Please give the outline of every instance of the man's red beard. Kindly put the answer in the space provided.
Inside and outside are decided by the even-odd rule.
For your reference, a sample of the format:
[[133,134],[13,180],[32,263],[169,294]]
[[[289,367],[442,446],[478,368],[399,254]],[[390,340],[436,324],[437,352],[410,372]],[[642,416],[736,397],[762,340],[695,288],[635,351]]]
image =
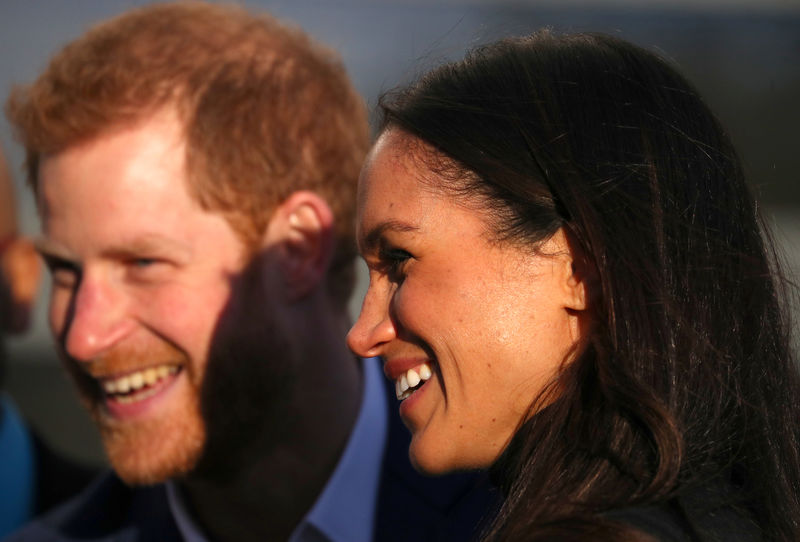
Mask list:
[[[249,267],[233,280],[231,299],[220,315],[210,346],[207,360],[191,360],[187,354],[163,338],[150,334],[148,346],[117,348],[101,358],[85,363],[68,360],[67,367],[73,376],[83,400],[98,425],[111,466],[126,483],[133,485],[147,485],[190,474],[219,482],[229,479],[249,464],[260,459],[264,447],[281,444],[281,436],[292,422],[297,380],[291,349],[279,324],[280,320],[269,310],[264,300],[270,298],[261,290],[260,277],[257,268]],[[119,420],[110,415],[105,405],[105,396],[95,377],[117,375],[159,364],[176,364],[181,367],[177,387],[157,414],[140,421]]]
[[[200,402],[200,385],[202,377],[197,368],[190,363],[187,355],[174,346],[160,338],[153,337],[153,343],[143,348],[117,348],[102,357],[87,363],[67,361],[67,367],[77,384],[80,396],[99,428],[106,453],[112,467],[125,482],[132,485],[154,484],[190,472],[200,460],[206,440],[206,428],[201,415]],[[176,377],[180,380],[165,403],[165,410],[141,420],[118,420],[106,408],[106,398],[97,379],[99,377],[123,374],[132,371],[155,366],[161,364],[176,364],[181,368]]]

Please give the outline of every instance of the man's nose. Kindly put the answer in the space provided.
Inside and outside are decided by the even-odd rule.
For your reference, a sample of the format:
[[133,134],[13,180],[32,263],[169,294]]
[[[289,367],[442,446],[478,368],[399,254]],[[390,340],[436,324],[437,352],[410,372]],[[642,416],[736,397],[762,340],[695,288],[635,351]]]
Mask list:
[[383,346],[397,337],[395,325],[390,316],[388,300],[382,299],[383,295],[370,286],[365,296],[360,314],[347,336],[348,347],[357,355],[364,358],[374,357],[382,354]]
[[134,321],[129,314],[129,302],[126,295],[104,277],[85,274],[82,279],[74,296],[64,331],[63,343],[67,354],[74,359],[81,361],[89,361],[101,355],[130,333],[134,326]]

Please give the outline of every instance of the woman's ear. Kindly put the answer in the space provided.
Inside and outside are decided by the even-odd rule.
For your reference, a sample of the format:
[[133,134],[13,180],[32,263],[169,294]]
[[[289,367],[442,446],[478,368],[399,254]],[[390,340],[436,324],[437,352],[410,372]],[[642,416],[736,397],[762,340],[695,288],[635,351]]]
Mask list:
[[25,331],[29,325],[31,312],[40,282],[41,269],[38,255],[32,242],[23,236],[13,239],[0,255],[0,288],[6,291],[2,294],[2,302],[6,305],[0,308],[4,312],[2,320],[5,328],[3,331],[10,333],[19,333]]
[[552,239],[558,246],[559,252],[565,256],[562,262],[563,267],[563,284],[565,296],[564,307],[574,311],[582,311],[588,308],[591,293],[590,291],[594,273],[589,269],[581,251],[577,247],[577,245],[571,235],[564,228],[560,228],[554,235]]
[[587,282],[577,266],[575,261],[572,261],[572,273],[568,280],[568,285],[571,295],[571,300],[567,308],[577,311],[581,311],[587,309],[588,305],[588,301]]
[[269,251],[276,256],[279,270],[289,299],[293,301],[303,298],[325,282],[335,244],[333,213],[326,201],[311,191],[299,191],[290,195],[275,211],[269,225],[267,234],[268,242],[274,250]]

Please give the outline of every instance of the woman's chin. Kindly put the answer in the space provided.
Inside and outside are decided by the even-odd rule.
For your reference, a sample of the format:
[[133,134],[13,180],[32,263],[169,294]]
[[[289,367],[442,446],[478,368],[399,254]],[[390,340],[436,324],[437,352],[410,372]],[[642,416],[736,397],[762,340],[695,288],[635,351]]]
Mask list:
[[427,476],[439,476],[447,474],[458,469],[454,466],[446,465],[438,461],[431,461],[424,457],[419,457],[409,450],[409,458],[414,469]]
[[439,476],[458,471],[479,470],[491,466],[491,460],[481,460],[475,457],[467,457],[462,454],[463,450],[455,450],[447,446],[442,446],[443,442],[430,443],[420,435],[414,434],[409,450],[409,458],[412,465],[418,472],[428,476]]
[[430,476],[438,476],[446,474],[458,468],[448,452],[439,446],[432,446],[429,441],[417,432],[414,431],[409,449],[409,458],[414,468],[421,473]]

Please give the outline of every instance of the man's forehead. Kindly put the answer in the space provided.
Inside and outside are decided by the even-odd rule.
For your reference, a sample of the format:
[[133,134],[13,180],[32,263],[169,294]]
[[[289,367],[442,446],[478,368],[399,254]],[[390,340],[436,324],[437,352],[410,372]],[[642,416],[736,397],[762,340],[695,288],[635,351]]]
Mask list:
[[171,175],[170,183],[186,188],[182,182],[186,177],[186,145],[183,127],[175,111],[169,108],[131,122],[112,126],[93,137],[79,140],[54,153],[42,155],[38,164],[39,193],[44,192],[50,180],[62,181],[67,180],[71,186],[102,176],[102,183],[95,183],[99,192],[112,191],[122,182],[135,178],[145,189],[148,180],[155,174],[167,172]]
[[122,237],[131,232],[143,232],[149,236],[159,233],[169,236],[170,231],[187,233],[208,214],[189,188],[186,169],[186,146],[181,125],[175,115],[166,112],[125,128],[106,132],[101,136],[44,158],[39,165],[39,185],[37,203],[48,234],[58,236],[57,227],[71,230],[64,235],[78,234],[99,237],[109,235]]
[[147,140],[147,135],[156,131],[169,132],[174,145],[185,145],[186,137],[185,120],[182,116],[177,105],[173,103],[158,105],[146,106],[134,115],[120,115],[120,118],[112,118],[106,125],[95,127],[84,134],[76,134],[72,137],[61,142],[54,150],[41,152],[38,156],[38,166],[40,175],[42,166],[51,159],[73,151],[89,148],[116,139],[125,134],[136,133],[144,133],[143,140]]

